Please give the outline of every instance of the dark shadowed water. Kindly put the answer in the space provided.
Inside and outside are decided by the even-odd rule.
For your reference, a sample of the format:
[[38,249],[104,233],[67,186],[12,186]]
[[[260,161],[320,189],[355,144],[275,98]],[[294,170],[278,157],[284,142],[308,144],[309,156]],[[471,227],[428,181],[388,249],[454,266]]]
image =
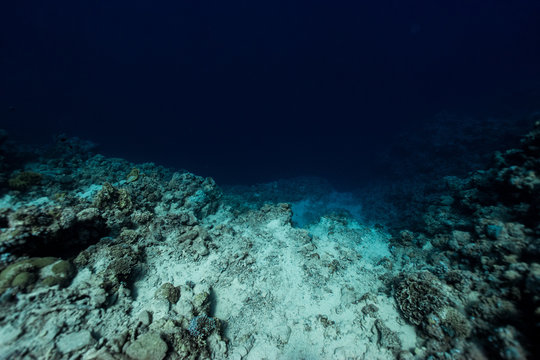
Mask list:
[[[279,1],[185,1],[157,4],[146,1],[55,1],[19,1],[1,4],[0,124],[14,138],[43,143],[51,141],[54,134],[65,133],[99,143],[101,152],[139,162],[150,161],[214,177],[219,183],[246,184],[299,175],[319,175],[347,188],[391,173],[393,165],[382,164],[379,155],[395,146],[402,131],[423,132],[440,112],[448,112],[460,118],[449,131],[447,141],[463,133],[471,117],[479,123],[492,116],[505,123],[497,132],[504,140],[507,121],[518,121],[538,105],[540,73],[540,4],[536,1],[383,1],[371,2]],[[392,162],[399,165],[404,152],[392,156]],[[407,149],[408,161],[414,159],[416,148]],[[529,124],[516,132],[520,135],[529,128]]]

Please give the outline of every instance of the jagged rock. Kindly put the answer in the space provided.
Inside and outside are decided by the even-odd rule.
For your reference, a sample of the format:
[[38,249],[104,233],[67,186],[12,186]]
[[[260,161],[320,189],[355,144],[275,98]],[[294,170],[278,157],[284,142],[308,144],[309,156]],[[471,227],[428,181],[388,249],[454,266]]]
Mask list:
[[393,332],[379,319],[375,320],[375,325],[379,336],[378,338],[378,342],[381,347],[389,349],[394,355],[399,353],[401,349],[401,343],[397,335]]
[[177,303],[180,297],[180,289],[174,286],[173,284],[169,283],[164,283],[156,292],[155,297],[158,298],[163,298],[167,300],[172,304],[173,304]]
[[93,338],[91,334],[88,330],[82,330],[78,332],[64,334],[60,335],[57,341],[56,340],[56,345],[59,351],[64,354],[68,354],[78,350],[82,349],[87,346],[92,344],[95,340]]
[[137,340],[130,344],[126,349],[126,354],[133,359],[138,360],[160,360],[164,359],[166,355],[168,350],[168,346],[161,338],[159,334],[153,332],[149,332],[142,335],[137,338]]

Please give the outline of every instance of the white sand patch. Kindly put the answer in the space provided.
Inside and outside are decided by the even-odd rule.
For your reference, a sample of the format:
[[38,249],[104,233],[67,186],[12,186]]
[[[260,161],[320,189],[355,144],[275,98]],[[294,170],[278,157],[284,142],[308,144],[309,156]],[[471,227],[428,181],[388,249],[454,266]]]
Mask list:
[[[223,211],[209,219],[214,223],[229,223],[233,231],[229,234],[213,237],[217,250],[196,261],[175,249],[175,236],[171,237],[161,244],[147,249],[147,267],[143,275],[134,285],[136,299],[133,304],[135,313],[152,308],[158,313],[159,306],[153,298],[156,290],[166,281],[178,286],[189,281],[211,285],[214,293],[214,316],[225,321],[225,335],[230,341],[229,359],[341,359],[352,358],[393,359],[394,355],[387,349],[379,347],[375,320],[379,319],[399,337],[404,348],[414,348],[416,340],[413,328],[401,321],[393,299],[381,292],[383,285],[379,277],[388,271],[379,262],[383,257],[392,258],[388,246],[388,235],[356,224],[344,225],[326,218],[309,228],[312,238],[303,230],[291,227],[284,216],[267,216],[256,211],[244,217],[234,217],[231,213]],[[364,313],[362,309],[371,303],[379,309],[372,315]]]

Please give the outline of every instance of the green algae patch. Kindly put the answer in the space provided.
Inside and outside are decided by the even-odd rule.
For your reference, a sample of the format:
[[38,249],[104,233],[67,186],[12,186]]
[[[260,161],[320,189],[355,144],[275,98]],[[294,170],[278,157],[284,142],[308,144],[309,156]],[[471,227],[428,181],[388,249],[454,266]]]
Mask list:
[[140,175],[140,172],[138,168],[133,168],[127,176],[126,179],[126,183],[130,183],[134,182],[138,180]]
[[43,286],[53,286],[55,285],[66,286],[75,274],[75,269],[73,265],[69,262],[64,260],[60,260],[53,264],[50,270],[53,273],[46,276],[42,281]]
[[54,263],[54,262],[58,261],[58,258],[50,257],[43,257],[41,258],[34,258],[28,259],[28,262],[33,265],[40,269]]
[[35,268],[32,264],[27,261],[29,260],[24,260],[10,265],[6,268],[0,273],[0,294],[4,293],[7,289],[14,286],[13,281],[19,274],[24,273],[29,273],[33,272]]
[[19,261],[8,266],[0,274],[0,295],[10,288],[14,288],[16,292],[28,292],[39,286],[51,286],[58,285],[63,286],[67,285],[74,275],[75,271],[74,267],[67,261],[52,257],[44,257],[40,258],[31,258]]
[[8,185],[13,189],[23,191],[28,189],[31,187],[40,183],[42,179],[42,175],[38,173],[30,171],[24,171],[16,174],[11,177],[8,181]]
[[63,260],[61,260],[53,265],[52,268],[53,273],[59,276],[68,276],[73,273],[74,269],[72,265],[67,261]]
[[16,287],[25,288],[34,283],[36,278],[35,274],[28,272],[21,272],[11,281],[11,285],[12,287]]
[[42,269],[41,274],[41,279],[40,285],[47,286],[56,286],[54,285],[64,286],[68,285],[75,273],[75,269],[73,265],[69,262],[65,260],[57,259],[54,263]]
[[59,277],[53,276],[46,276],[40,283],[40,284],[46,287],[49,287],[57,285],[62,285],[65,281],[65,280]]

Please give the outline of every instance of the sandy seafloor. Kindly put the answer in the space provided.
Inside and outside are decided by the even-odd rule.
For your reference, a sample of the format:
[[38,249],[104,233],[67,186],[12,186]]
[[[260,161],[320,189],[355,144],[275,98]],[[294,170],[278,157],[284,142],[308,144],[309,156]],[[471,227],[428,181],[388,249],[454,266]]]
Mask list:
[[540,126],[539,122],[516,149],[497,153],[489,168],[461,177],[434,178],[428,183],[402,185],[416,193],[372,187],[353,193],[336,192],[323,178],[297,178],[249,187],[220,187],[211,179],[150,164],[133,164],[125,160],[94,154],[91,143],[63,137],[46,150],[18,146],[2,133],[0,179],[0,359],[436,359],[534,359],[538,352],[533,340],[540,320],[539,198]]

